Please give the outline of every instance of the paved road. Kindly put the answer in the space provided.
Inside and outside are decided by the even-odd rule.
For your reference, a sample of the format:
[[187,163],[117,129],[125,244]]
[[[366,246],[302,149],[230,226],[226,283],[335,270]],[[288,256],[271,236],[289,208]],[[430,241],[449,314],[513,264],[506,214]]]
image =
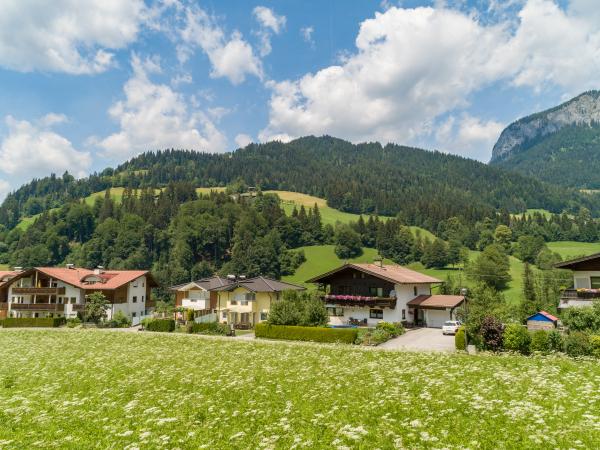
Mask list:
[[405,334],[384,343],[379,346],[379,348],[399,350],[429,351],[448,352],[455,352],[454,336],[443,336],[441,329],[433,328],[420,328],[407,331]]

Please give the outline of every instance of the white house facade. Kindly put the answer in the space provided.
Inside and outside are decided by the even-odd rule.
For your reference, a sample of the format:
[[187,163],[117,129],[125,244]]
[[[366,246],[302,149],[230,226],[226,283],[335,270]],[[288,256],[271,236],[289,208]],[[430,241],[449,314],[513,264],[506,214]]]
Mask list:
[[600,298],[600,253],[588,256],[563,262],[556,265],[557,268],[571,270],[573,274],[573,286],[562,293],[558,308],[563,309],[574,307],[580,307],[591,306],[593,301]]

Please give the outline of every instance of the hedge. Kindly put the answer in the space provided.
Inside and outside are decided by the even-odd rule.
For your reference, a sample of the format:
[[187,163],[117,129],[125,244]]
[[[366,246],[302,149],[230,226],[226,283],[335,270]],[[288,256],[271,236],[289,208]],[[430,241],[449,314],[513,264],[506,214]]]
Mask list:
[[466,350],[467,343],[466,340],[466,333],[465,329],[462,325],[457,331],[455,335],[455,348],[462,351]]
[[255,336],[261,338],[307,341],[330,343],[337,343],[335,342],[350,344],[354,343],[358,334],[358,329],[354,328],[333,328],[272,325],[262,323],[255,325]]
[[66,318],[5,318],[2,323],[2,327],[7,328],[34,327],[58,327],[66,323]]
[[215,322],[208,322],[204,323],[188,323],[186,327],[186,331],[191,334],[207,334],[224,335],[228,335],[231,333],[230,328],[228,325]]
[[146,330],[150,331],[161,332],[173,332],[175,329],[175,320],[171,319],[151,319],[144,322],[144,326]]

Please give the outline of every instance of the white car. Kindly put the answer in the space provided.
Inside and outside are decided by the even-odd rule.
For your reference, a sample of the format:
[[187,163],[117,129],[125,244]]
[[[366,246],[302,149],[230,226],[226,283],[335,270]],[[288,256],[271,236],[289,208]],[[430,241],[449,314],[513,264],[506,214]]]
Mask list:
[[445,336],[446,335],[448,334],[455,335],[461,325],[461,321],[446,321],[442,327],[442,332]]

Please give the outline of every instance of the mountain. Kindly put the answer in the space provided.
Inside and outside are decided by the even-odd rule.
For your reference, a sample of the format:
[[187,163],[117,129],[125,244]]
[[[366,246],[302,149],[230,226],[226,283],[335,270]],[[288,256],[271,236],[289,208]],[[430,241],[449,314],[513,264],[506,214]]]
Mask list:
[[498,210],[521,212],[528,208],[541,208],[556,212],[585,206],[594,213],[600,213],[599,197],[559,188],[534,179],[458,156],[408,147],[375,143],[353,144],[336,138],[308,136],[288,143],[274,142],[249,145],[232,153],[214,154],[172,150],[144,153],[114,169],[108,169],[82,180],[76,180],[67,174],[33,181],[8,196],[0,208],[0,223],[11,230],[22,217],[36,214],[109,187],[158,188],[181,180],[197,186],[224,186],[237,180],[264,190],[271,189],[297,191],[326,199],[331,207],[347,212],[388,215],[400,214],[406,223],[435,230],[440,221],[453,216],[461,217],[468,223],[494,216]]
[[556,107],[520,119],[504,129],[493,149],[490,164],[512,170],[560,185],[583,189],[600,189],[600,91],[588,91]]

